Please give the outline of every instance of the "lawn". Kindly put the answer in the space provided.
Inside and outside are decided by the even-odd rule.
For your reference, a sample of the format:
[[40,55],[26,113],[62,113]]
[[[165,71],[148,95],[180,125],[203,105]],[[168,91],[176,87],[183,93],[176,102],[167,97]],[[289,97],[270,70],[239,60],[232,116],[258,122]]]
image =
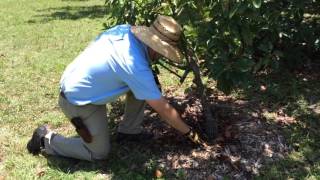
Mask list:
[[[110,157],[108,162],[93,163],[75,161],[63,158],[45,158],[41,156],[33,156],[27,153],[26,144],[30,138],[34,129],[39,125],[47,123],[51,125],[51,128],[64,135],[75,135],[73,128],[59,109],[57,104],[59,89],[59,80],[64,69],[98,34],[104,30],[105,16],[104,0],[78,0],[20,1],[2,0],[0,4],[1,8],[0,35],[0,131],[0,179],[34,179],[40,177],[44,179],[96,179],[117,178],[124,179],[153,177],[152,160],[148,154],[143,155],[138,151],[131,151],[136,155],[130,159],[119,160],[115,161],[120,155],[116,154],[117,145],[113,148],[115,152]],[[130,172],[130,161],[137,162],[146,161],[146,167],[150,172]],[[170,84],[173,80],[167,79],[164,84]],[[111,129],[114,122],[110,122]],[[110,114],[111,120],[114,115]]]
[[[64,69],[99,32],[103,31],[106,20],[105,15],[104,0],[50,0],[42,1],[22,0],[18,1],[6,0],[0,0],[0,10],[0,36],[0,179],[34,179],[38,178],[47,179],[155,179],[154,173],[156,169],[160,169],[164,174],[164,179],[182,179],[193,177],[223,177],[232,179],[231,174],[237,174],[241,177],[264,179],[320,179],[319,123],[320,113],[320,92],[319,73],[309,76],[302,73],[298,76],[288,75],[281,77],[262,78],[255,87],[247,90],[236,92],[227,97],[215,90],[215,94],[218,98],[214,99],[217,103],[221,102],[223,106],[237,112],[233,113],[220,109],[221,119],[237,124],[248,119],[253,119],[277,130],[264,133],[266,137],[275,132],[282,134],[274,137],[285,137],[285,142],[289,148],[287,154],[280,154],[278,158],[263,162],[258,173],[246,172],[243,161],[239,161],[239,166],[226,161],[225,156],[214,156],[202,162],[206,164],[206,169],[197,168],[191,169],[178,164],[174,166],[175,153],[180,154],[179,158],[184,158],[189,161],[196,162],[191,156],[197,156],[200,152],[191,150],[180,152],[181,148],[173,142],[164,141],[154,146],[129,145],[122,147],[113,142],[113,148],[108,160],[96,163],[92,163],[62,158],[37,156],[33,156],[27,153],[26,144],[35,128],[40,124],[49,123],[54,130],[65,135],[75,135],[72,127],[59,109],[57,103],[60,77]],[[120,103],[113,107],[109,106],[110,127],[113,135],[117,121],[122,112]],[[176,82],[164,72],[160,77],[166,89],[177,89]],[[222,146],[222,152],[230,145],[238,147],[238,144],[229,144],[224,142],[216,146]],[[226,173],[214,168],[231,166]],[[239,99],[249,103],[248,107],[237,104]],[[173,162],[168,170],[164,157]],[[220,131],[227,137],[228,128]],[[185,89],[181,88],[176,93],[181,95]],[[234,122],[229,119],[242,119]],[[174,135],[169,136],[174,139]],[[163,148],[162,152],[158,151]]]
[[47,159],[42,157],[34,157],[29,155],[26,150],[26,143],[30,137],[34,128],[41,124],[49,122],[54,128],[63,129],[60,132],[67,134],[73,134],[72,130],[64,116],[59,110],[57,104],[59,78],[65,67],[97,34],[103,30],[103,26],[105,11],[104,6],[104,1],[95,0],[87,1],[57,1],[53,0],[45,1],[19,1],[3,0],[0,2],[1,10],[0,14],[1,20],[0,25],[1,29],[0,38],[0,121],[0,178],[5,177],[8,179],[33,179],[41,175],[41,171],[45,171],[45,179],[68,179],[86,177],[93,178],[103,176],[93,171],[71,173],[48,165]]

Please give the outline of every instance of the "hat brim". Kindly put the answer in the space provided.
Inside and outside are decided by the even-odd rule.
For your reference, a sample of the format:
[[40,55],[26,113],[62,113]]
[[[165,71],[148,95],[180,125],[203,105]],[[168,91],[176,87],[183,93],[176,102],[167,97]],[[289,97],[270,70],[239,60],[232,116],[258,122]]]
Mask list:
[[177,46],[174,46],[160,39],[157,35],[150,31],[150,28],[145,26],[131,26],[131,31],[137,38],[155,51],[162,55],[166,58],[174,62],[178,63],[182,63],[183,57],[183,55],[180,50]]

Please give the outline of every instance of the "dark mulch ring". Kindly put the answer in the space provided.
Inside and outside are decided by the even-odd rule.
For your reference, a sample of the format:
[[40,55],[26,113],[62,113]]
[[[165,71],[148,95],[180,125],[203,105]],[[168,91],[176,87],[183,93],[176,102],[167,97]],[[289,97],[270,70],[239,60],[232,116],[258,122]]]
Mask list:
[[[286,143],[279,126],[267,122],[261,115],[263,109],[253,102],[237,101],[224,96],[215,95],[216,99],[211,102],[220,102],[217,104],[213,104],[213,109],[219,121],[219,137],[205,149],[195,147],[190,143],[186,139],[160,120],[156,113],[148,108],[146,114],[145,128],[153,132],[155,136],[153,143],[146,143],[143,147],[143,151],[147,151],[157,157],[155,162],[158,170],[154,176],[162,175],[169,178],[197,179],[222,179],[226,176],[233,179],[250,179],[259,174],[259,170],[267,164],[276,162],[285,157],[292,150]],[[176,107],[188,124],[196,126],[204,121],[201,112],[201,105],[198,99],[193,96],[178,95],[173,95],[172,91],[168,91],[166,95],[173,106]],[[129,145],[128,149],[132,148]]]

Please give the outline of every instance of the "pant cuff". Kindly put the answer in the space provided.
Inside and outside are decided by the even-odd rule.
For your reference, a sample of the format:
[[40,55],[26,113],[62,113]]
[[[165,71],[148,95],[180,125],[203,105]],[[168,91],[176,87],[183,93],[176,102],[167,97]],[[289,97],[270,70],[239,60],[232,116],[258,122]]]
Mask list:
[[51,155],[56,155],[55,151],[51,148],[51,141],[52,139],[55,135],[55,133],[51,131],[45,135],[44,140],[44,146],[45,144],[44,151],[45,153]]

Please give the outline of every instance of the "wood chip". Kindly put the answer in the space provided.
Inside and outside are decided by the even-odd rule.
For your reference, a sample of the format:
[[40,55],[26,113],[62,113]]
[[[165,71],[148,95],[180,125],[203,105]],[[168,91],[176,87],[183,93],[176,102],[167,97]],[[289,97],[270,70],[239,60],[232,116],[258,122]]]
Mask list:
[[155,172],[155,176],[156,178],[160,178],[164,175],[163,174],[158,168]]

